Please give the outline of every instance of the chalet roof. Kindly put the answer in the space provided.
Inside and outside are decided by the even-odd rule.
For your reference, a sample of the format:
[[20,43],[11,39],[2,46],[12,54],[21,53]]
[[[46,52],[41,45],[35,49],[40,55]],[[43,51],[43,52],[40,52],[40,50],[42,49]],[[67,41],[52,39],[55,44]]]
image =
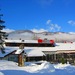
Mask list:
[[[6,43],[40,43],[38,42],[39,38],[38,40],[5,40]],[[50,40],[45,39],[43,40],[42,41],[41,43],[50,43]]]
[[35,49],[25,49],[25,51],[28,57],[34,57],[32,56],[36,57],[41,56],[45,56],[45,55],[41,50]]
[[75,43],[57,43],[56,42],[55,47],[24,47],[27,49],[35,49],[45,51],[51,51],[64,50],[75,50]]
[[65,53],[75,52],[75,43],[56,43],[56,46],[54,47],[25,47],[25,52],[26,52],[28,56],[41,56],[46,55],[42,52],[51,52],[62,53],[60,52]]
[[20,47],[6,47],[5,45],[5,51],[4,55],[1,51],[0,53],[0,57],[4,57],[14,52],[14,54],[20,54],[24,51],[21,49],[18,48]]
[[1,51],[0,53],[0,57],[4,57],[10,53],[16,50],[18,48],[9,47],[5,47],[5,51],[4,55]]
[[[45,40],[42,41],[44,42],[40,42],[37,40],[5,40],[6,47],[7,46],[11,46],[15,47],[13,46],[17,47],[21,45],[22,44],[26,47],[54,47],[55,45],[55,44],[48,40],[50,42],[48,42]],[[46,42],[45,43],[45,41],[46,41]]]
[[[73,51],[71,52],[75,52],[75,42],[71,43],[57,43],[56,42],[55,47],[24,47],[24,50],[26,52],[27,56],[42,56],[46,54],[42,53],[46,51],[51,52],[58,52],[56,51],[62,52],[60,51],[64,52],[62,51],[66,52],[69,51],[69,52]],[[0,57],[2,57],[6,55],[15,50],[16,50],[15,54],[20,54],[23,50],[19,49],[19,47],[5,47],[6,54],[5,52],[5,54],[1,54],[0,52]],[[21,40],[14,40],[16,41],[12,40],[10,41],[9,39],[8,42],[21,42]],[[30,40],[30,42],[33,42],[34,41],[33,40]],[[34,42],[37,42],[36,41],[35,39]],[[29,40],[27,41],[29,42]],[[6,41],[7,41],[7,40],[6,39]]]
[[36,40],[5,40],[5,42],[7,42],[12,43],[10,42],[15,43],[38,43],[38,41]]

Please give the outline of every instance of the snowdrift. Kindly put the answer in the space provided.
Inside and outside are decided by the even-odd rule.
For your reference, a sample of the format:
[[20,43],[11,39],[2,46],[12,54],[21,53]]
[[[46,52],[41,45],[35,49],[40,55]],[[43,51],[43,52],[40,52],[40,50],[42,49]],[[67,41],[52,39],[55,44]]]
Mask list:
[[[0,75],[74,75],[75,73],[75,66],[73,66],[69,64],[50,64],[49,62],[45,61],[41,62],[41,64],[37,65],[34,61],[34,63],[31,62],[27,64],[31,64],[29,65],[25,65],[27,66],[21,67],[17,66],[17,63],[10,61],[1,61],[0,59]],[[40,63],[40,62],[39,62],[39,63]]]

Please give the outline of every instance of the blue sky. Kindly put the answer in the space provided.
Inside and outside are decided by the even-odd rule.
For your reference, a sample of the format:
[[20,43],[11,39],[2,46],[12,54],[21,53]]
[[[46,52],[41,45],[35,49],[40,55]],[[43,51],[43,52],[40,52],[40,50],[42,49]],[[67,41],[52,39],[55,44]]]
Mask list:
[[45,31],[58,32],[58,31],[65,32],[75,32],[75,0],[0,0],[0,7],[2,10],[1,9],[0,13],[2,13],[5,15],[1,18],[3,19],[7,22],[5,24],[6,28],[17,30],[32,30],[37,31],[37,30],[41,31]]

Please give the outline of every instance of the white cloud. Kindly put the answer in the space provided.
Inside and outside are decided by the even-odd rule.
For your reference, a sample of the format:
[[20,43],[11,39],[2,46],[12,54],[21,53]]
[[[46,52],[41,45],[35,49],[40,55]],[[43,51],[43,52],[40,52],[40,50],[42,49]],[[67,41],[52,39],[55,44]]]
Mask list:
[[55,24],[55,27],[57,30],[58,31],[62,28],[57,24]]
[[11,31],[16,31],[12,29],[4,29],[1,31],[8,33],[13,32]]
[[38,33],[51,31],[52,32],[56,32],[61,30],[61,26],[60,26],[57,24],[52,23],[52,19],[51,21],[50,19],[46,21],[45,29],[41,28],[39,29],[35,29],[37,28],[32,29],[32,31]]
[[50,24],[51,22],[51,20],[47,20],[46,24]]
[[68,24],[75,26],[75,21],[71,20],[70,21],[69,19]]
[[54,24],[50,21],[52,20],[47,20],[46,25],[47,23],[48,30],[51,31],[55,32],[56,31],[60,31],[61,28],[62,27],[57,24]]
[[48,30],[42,29],[33,29],[30,31],[32,31],[36,33],[47,32],[48,32]]
[[61,27],[57,24],[50,24],[50,31],[60,31]]
[[55,28],[53,24],[51,24],[49,28],[50,28],[50,31],[54,31],[53,30],[55,31]]

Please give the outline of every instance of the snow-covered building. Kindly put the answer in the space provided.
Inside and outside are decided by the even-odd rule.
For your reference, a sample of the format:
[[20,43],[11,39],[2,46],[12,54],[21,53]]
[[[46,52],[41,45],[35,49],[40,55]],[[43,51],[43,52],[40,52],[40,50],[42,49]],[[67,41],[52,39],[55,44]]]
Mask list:
[[[68,61],[70,63],[75,63],[75,43],[69,43],[71,42],[67,43],[56,43],[54,47],[26,47],[25,50],[27,54],[28,57],[30,57],[29,61],[31,59],[35,60],[37,59],[33,57],[41,56],[40,55],[40,53],[43,58],[40,59],[45,60],[52,62],[52,63],[61,62],[64,57],[64,61],[67,62]],[[44,57],[45,55],[45,59]],[[28,53],[28,51],[29,51],[29,52]]]
[[40,40],[5,40],[5,49],[6,53],[5,54],[1,54],[0,52],[0,59],[4,59],[18,62],[18,63],[22,64],[23,61],[31,61],[46,60],[52,62],[52,63],[57,62],[61,62],[61,61],[63,57],[65,62],[69,61],[71,63],[75,63],[75,43],[73,42],[74,43],[70,42],[66,43],[68,42],[62,43],[56,43],[52,40],[46,40],[48,39],[43,40],[39,39]]

